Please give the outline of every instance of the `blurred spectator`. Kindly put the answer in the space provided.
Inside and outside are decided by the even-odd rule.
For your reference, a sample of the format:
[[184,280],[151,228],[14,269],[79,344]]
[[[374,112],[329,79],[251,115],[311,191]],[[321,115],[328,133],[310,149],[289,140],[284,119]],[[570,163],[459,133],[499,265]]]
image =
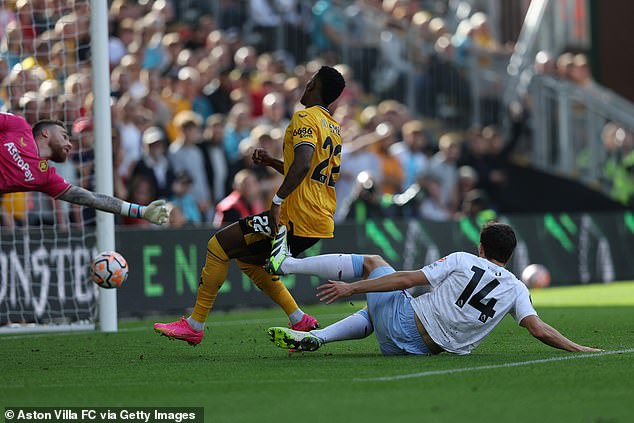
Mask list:
[[467,192],[464,197],[461,208],[461,210],[457,218],[464,218],[475,219],[479,226],[480,226],[488,221],[496,219],[496,213],[488,206],[490,205],[488,195],[484,190],[474,189]]
[[359,121],[361,128],[364,132],[371,132],[375,129],[379,122],[378,110],[376,106],[371,105],[365,107],[361,112],[359,117]]
[[166,56],[162,42],[162,37],[165,27],[162,17],[157,13],[152,12],[148,14],[139,22],[136,37],[136,42],[142,50],[142,68],[147,70],[160,71],[164,69],[166,62]]
[[225,30],[235,29],[240,30],[242,29],[247,19],[246,11],[241,2],[236,2],[232,0],[220,0],[219,5],[220,11],[218,20],[220,27],[220,29]]
[[457,200],[458,208],[457,217],[463,212],[465,199],[468,193],[476,189],[478,182],[478,175],[472,167],[463,165],[459,167],[458,172],[458,179]]
[[111,80],[111,96],[116,99],[120,99],[123,95],[127,93],[130,87],[130,76],[126,72],[124,68],[119,65],[112,70],[110,78]]
[[24,94],[19,100],[19,108],[20,112],[30,125],[34,125],[40,119],[40,115],[39,111],[41,100],[38,92],[30,91]]
[[[73,148],[71,152],[71,160],[75,168],[77,185],[88,190],[93,191],[95,187],[94,174],[94,128],[92,119],[86,117],[82,117],[74,121],[71,129]],[[71,205],[71,221],[78,224],[94,224],[96,213],[93,208],[81,207],[75,205]],[[64,164],[57,169],[63,170],[64,177],[75,173],[68,168],[68,164]]]
[[13,69],[16,64],[20,63],[23,55],[25,53],[22,48],[22,42],[23,40],[22,33],[19,26],[16,22],[9,22],[6,28],[4,36],[4,42],[0,50],[0,57],[6,62],[9,69]]
[[35,39],[34,54],[22,60],[21,65],[24,70],[38,69],[40,71],[45,75],[45,79],[56,80],[56,70],[51,65],[51,57],[50,53],[52,42],[51,37],[54,36],[48,31],[43,33]]
[[[127,49],[134,39],[134,22],[130,17],[120,22],[116,27],[116,29],[112,29],[108,32],[110,34],[108,43],[109,55],[109,62],[112,67],[116,67],[127,53]],[[115,21],[110,20],[110,27],[114,26]]]
[[634,136],[631,132],[624,129],[621,125],[614,122],[608,122],[604,127],[601,135],[604,147],[607,157],[603,170],[606,187],[609,191],[612,198],[624,205],[631,207],[634,205]]
[[185,170],[189,172],[192,178],[192,186],[191,193],[206,220],[207,215],[211,213],[211,194],[205,167],[205,160],[203,150],[196,145],[201,142],[202,134],[201,128],[202,120],[196,113],[189,111],[183,111],[176,115],[174,119],[174,124],[178,131],[178,135],[175,141],[170,145],[168,157],[176,173]]
[[394,98],[401,101],[405,100],[405,81],[408,74],[412,71],[410,62],[407,57],[406,45],[402,41],[405,35],[401,27],[394,22],[388,21],[380,35],[380,57],[378,66],[373,83],[373,89],[377,90],[382,98]]
[[72,135],[74,139],[74,143],[71,158],[75,162],[79,179],[79,185],[84,188],[90,190],[94,190],[94,128],[92,119],[83,117],[76,120],[72,126]]
[[145,87],[141,80],[141,64],[138,57],[132,54],[126,54],[121,60],[120,65],[122,69],[126,74],[129,81],[129,85],[126,92],[136,101],[145,95]]
[[224,141],[224,147],[229,161],[231,165],[235,165],[240,158],[239,145],[241,141],[249,136],[252,126],[248,105],[244,103],[237,103],[232,108],[227,119],[227,124],[224,132],[225,136]]
[[376,109],[377,117],[376,123],[385,122],[391,124],[394,133],[397,138],[401,136],[400,132],[404,124],[411,119],[409,109],[401,102],[394,100],[384,100],[379,103],[378,104]]
[[501,49],[499,42],[493,36],[488,18],[486,14],[482,12],[476,12],[471,16],[470,21],[471,26],[473,29],[473,39],[474,47],[484,51],[495,52]]
[[[304,38],[301,35],[301,17],[298,12],[300,6],[298,0],[286,0],[282,1],[276,0],[249,0],[249,13],[251,21],[254,23],[253,31],[257,36],[256,46],[259,53],[272,51],[285,48],[284,44],[284,40],[294,39],[294,42],[298,42]],[[279,26],[283,29],[285,37],[279,40],[275,37]],[[292,52],[297,54],[297,50]]]
[[177,87],[174,94],[184,101],[189,103],[187,109],[195,112],[201,116],[204,121],[214,112],[208,98],[200,94],[202,88],[201,83],[200,74],[197,69],[187,66],[179,70],[178,77]]
[[389,150],[390,155],[398,158],[404,173],[403,187],[407,188],[417,181],[427,171],[429,158],[425,155],[425,149],[427,146],[427,140],[422,122],[418,120],[412,120],[403,125],[402,132],[403,140],[392,145]]
[[324,54],[338,50],[343,41],[345,28],[344,9],[344,2],[340,0],[318,0],[312,8],[312,23],[310,31],[311,38],[313,41],[313,48],[317,54]]
[[535,73],[539,75],[546,75],[555,76],[557,71],[556,62],[553,56],[547,51],[541,50],[536,54],[533,68]]
[[357,176],[350,196],[345,199],[343,203],[338,204],[337,210],[340,215],[339,219],[353,221],[358,224],[364,224],[369,217],[371,219],[384,217],[386,214],[384,207],[383,196],[378,189],[374,179],[370,173],[366,171],[362,171]]
[[60,102],[63,103],[64,112],[65,114],[64,119],[68,121],[73,121],[78,118],[87,115],[87,111],[85,103],[88,96],[91,91],[91,77],[84,73],[76,72],[75,73],[69,74],[63,85],[64,95]]
[[285,130],[290,121],[287,116],[287,110],[284,96],[278,92],[271,92],[264,97],[262,101],[262,106],[263,114],[256,122],[256,124],[260,124],[269,125],[272,129],[277,128]]
[[4,79],[3,84],[4,94],[6,98],[5,104],[3,106],[3,111],[6,112],[15,110],[19,110],[19,101],[22,96],[25,93],[29,91],[39,92],[40,85],[43,80],[36,72],[23,70],[20,64],[16,64],[11,70],[8,76]]
[[261,213],[266,209],[262,200],[262,194],[260,185],[255,175],[251,170],[244,169],[235,174],[233,181],[233,191],[216,205],[216,212],[213,223],[215,227],[220,227],[235,222],[244,217]]
[[354,202],[360,194],[360,189],[358,179],[360,174],[364,173],[362,185],[366,185],[366,191],[371,184],[372,191],[365,194],[373,194],[378,191],[376,185],[381,183],[383,179],[383,172],[382,163],[378,156],[369,148],[371,144],[375,142],[376,136],[374,132],[358,137],[352,141],[346,141],[345,137],[342,152],[342,163],[341,172],[335,186],[337,195],[338,205],[335,214],[335,221],[340,222],[346,219]]
[[138,127],[145,124],[146,117],[143,113],[139,103],[126,93],[125,95],[120,98],[116,105],[117,120],[115,118],[117,129],[120,135],[121,143],[121,147],[123,151],[122,161],[116,171],[123,178],[127,180],[134,165],[139,159],[141,155],[141,142],[142,130]]
[[49,79],[42,82],[39,88],[38,95],[39,102],[38,113],[38,119],[48,119],[59,120],[64,118],[63,113],[63,106],[60,102],[62,92],[62,88],[56,80]]
[[425,196],[421,203],[419,210],[420,216],[426,219],[437,221],[446,221],[451,220],[454,212],[446,204],[443,198],[442,187],[442,182],[443,182],[438,174],[430,173],[425,179],[423,184],[424,188]]
[[572,66],[570,72],[570,77],[572,82],[586,89],[591,90],[596,89],[596,84],[592,77],[590,66],[586,55],[582,54],[577,54],[573,57]]
[[224,144],[224,137],[225,117],[219,114],[215,114],[207,118],[202,141],[196,145],[201,149],[203,157],[205,172],[207,179],[207,183],[211,190],[211,197],[212,203],[216,203],[225,197],[229,191],[232,169],[229,168],[228,160]]
[[193,180],[190,174],[187,170],[182,170],[177,172],[171,187],[172,195],[170,200],[177,212],[177,216],[182,219],[176,226],[187,224],[197,225],[202,223],[202,217],[197,203],[192,194],[192,186]]
[[568,80],[572,79],[572,72],[574,59],[574,55],[569,52],[563,52],[557,59],[556,64],[556,68],[557,74],[560,79]]
[[394,127],[388,123],[380,123],[375,130],[375,143],[369,148],[378,158],[381,164],[381,168],[383,177],[381,182],[377,188],[380,193],[385,194],[395,194],[403,191],[404,172],[400,161],[397,157],[390,154],[390,148],[396,141],[396,136]]
[[[379,59],[379,48],[390,35],[385,30],[387,18],[381,9],[379,2],[363,0],[357,0],[345,9],[346,28],[345,37],[345,43],[349,56],[349,61],[353,74],[359,76],[359,81],[364,90],[368,92],[372,89],[372,78]],[[389,56],[384,58],[388,65],[397,66],[401,63],[394,63]],[[388,78],[384,73],[377,81]],[[381,49],[383,54],[388,53],[385,49]],[[397,51],[393,54],[399,55],[402,51]]]
[[452,216],[455,212],[457,208],[458,172],[457,164],[461,156],[462,137],[457,133],[446,133],[439,138],[439,151],[432,158],[430,164],[429,172],[425,179],[425,187],[434,203],[434,210],[441,212],[435,215],[439,217],[447,213],[447,216]]
[[252,129],[249,137],[242,140],[239,147],[242,158],[240,162],[242,167],[252,170],[255,174],[260,184],[262,195],[266,202],[269,202],[283,180],[283,176],[271,168],[254,165],[251,156],[255,148],[263,148],[273,157],[281,160],[283,157],[282,149],[284,132],[280,130],[272,130],[268,125],[258,125]]
[[145,88],[146,95],[141,98],[142,105],[153,113],[154,123],[164,128],[172,119],[172,112],[167,104],[161,96],[161,79],[159,71],[145,69],[141,71],[141,80]]
[[2,226],[9,228],[19,227],[24,225],[28,217],[28,211],[29,201],[28,199],[29,193],[25,192],[18,192],[14,193],[9,193],[3,194],[0,198],[0,205],[1,203],[0,211],[2,215],[2,221],[0,222]]
[[510,134],[507,140],[504,140],[502,134],[496,126],[488,126],[482,129],[482,135],[487,145],[488,152],[484,161],[484,172],[478,171],[479,177],[482,178],[477,186],[482,189],[488,194],[491,208],[497,209],[502,200],[503,191],[510,186],[508,179],[507,172],[511,162],[511,156],[520,140],[520,136],[522,129],[522,123],[514,123]]
[[243,72],[247,74],[256,70],[257,56],[257,52],[254,47],[250,46],[242,46],[235,52],[234,57],[234,62],[236,70]]
[[[130,179],[128,191],[129,195],[126,201],[142,205],[146,205],[155,200],[156,198],[156,193],[153,189],[152,183],[148,176],[139,174],[134,176]],[[134,225],[138,227],[149,227],[153,224],[144,219],[128,217],[123,217],[123,223],[127,225]]]
[[[483,129],[479,127],[471,127],[467,133],[467,140],[466,147],[462,153],[459,165],[466,165],[472,168],[476,173],[476,177],[480,182],[480,186],[488,184],[489,169],[488,156],[491,152],[488,141],[483,134]],[[489,131],[493,131],[492,127]]]
[[123,155],[124,153],[121,146],[121,142],[118,130],[114,126],[111,130],[112,138],[113,170],[114,170],[113,175],[114,180],[113,183],[113,189],[114,195],[118,198],[128,198],[128,192],[126,182],[116,171],[119,167],[123,159]]
[[448,127],[464,128],[469,121],[471,105],[471,89],[467,81],[462,75],[451,59],[453,52],[450,40],[446,37],[440,37],[435,44],[435,53],[431,56],[428,66],[416,83],[418,103],[417,107],[422,116],[433,118],[441,118]]
[[170,163],[166,155],[166,147],[167,143],[163,131],[157,127],[150,127],[144,131],[142,136],[143,152],[141,159],[136,164],[132,171],[131,177],[133,178],[138,175],[146,176],[152,185],[152,189],[156,194],[157,198],[168,198],[171,194],[171,188],[174,177],[174,172]]
[[212,110],[216,113],[221,113],[225,114],[229,113],[233,104],[231,97],[231,92],[233,89],[233,85],[230,76],[230,68],[225,68],[219,72],[218,76],[209,83],[203,87],[202,92],[206,95],[208,100],[211,104]]

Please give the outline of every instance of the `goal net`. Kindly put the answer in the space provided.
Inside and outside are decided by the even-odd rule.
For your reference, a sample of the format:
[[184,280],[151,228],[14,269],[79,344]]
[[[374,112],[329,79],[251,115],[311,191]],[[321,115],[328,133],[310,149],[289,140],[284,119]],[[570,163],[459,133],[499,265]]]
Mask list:
[[[13,193],[1,195],[0,250],[0,332],[27,330],[65,330],[94,328],[98,289],[88,278],[89,261],[95,254],[95,215],[93,211],[53,199],[42,193]],[[65,164],[50,163],[69,183],[94,190],[93,143],[91,112],[90,10],[88,2],[79,0],[62,2],[0,0],[0,34],[1,42],[0,69],[2,80],[2,111],[22,115],[31,124],[42,119],[57,119],[66,123],[74,148]]]

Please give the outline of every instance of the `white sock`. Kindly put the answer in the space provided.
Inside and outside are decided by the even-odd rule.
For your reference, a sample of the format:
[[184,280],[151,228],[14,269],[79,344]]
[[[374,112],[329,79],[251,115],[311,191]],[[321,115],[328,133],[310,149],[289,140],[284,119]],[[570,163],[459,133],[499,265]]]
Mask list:
[[301,321],[305,313],[300,309],[299,308],[293,312],[288,316],[290,321],[291,325],[293,325]]
[[324,328],[310,331],[310,333],[321,339],[323,343],[338,341],[364,338],[370,335],[373,331],[373,327],[366,309],[363,309],[356,313],[351,315]]
[[363,270],[363,256],[352,254],[324,254],[300,259],[289,256],[282,263],[280,270],[285,274],[305,274],[318,276],[325,279],[342,280],[348,280],[361,277]]
[[202,323],[197,321],[190,316],[190,317],[187,318],[187,321],[192,328],[193,329],[196,331],[202,331],[204,328],[204,324],[206,323],[202,322]]

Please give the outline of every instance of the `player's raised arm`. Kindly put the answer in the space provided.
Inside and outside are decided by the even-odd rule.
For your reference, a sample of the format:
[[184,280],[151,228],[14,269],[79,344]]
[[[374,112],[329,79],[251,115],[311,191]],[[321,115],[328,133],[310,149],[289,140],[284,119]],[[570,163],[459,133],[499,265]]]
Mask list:
[[265,149],[260,148],[256,148],[253,152],[252,157],[253,162],[257,165],[261,166],[270,167],[274,169],[279,173],[283,175],[284,173],[284,162],[281,160],[273,158]]
[[93,192],[77,186],[69,186],[71,187],[57,198],[72,203],[93,208],[104,211],[129,217],[138,218],[142,218],[156,224],[162,224],[168,221],[169,216],[169,212],[164,200],[157,200],[151,203],[147,206],[143,206],[126,202],[117,198],[102,194]]
[[571,341],[554,328],[544,322],[537,315],[531,315],[524,318],[520,323],[520,325],[528,330],[530,334],[542,342],[552,347],[562,349],[571,352],[598,352],[603,351],[600,349],[584,346]]

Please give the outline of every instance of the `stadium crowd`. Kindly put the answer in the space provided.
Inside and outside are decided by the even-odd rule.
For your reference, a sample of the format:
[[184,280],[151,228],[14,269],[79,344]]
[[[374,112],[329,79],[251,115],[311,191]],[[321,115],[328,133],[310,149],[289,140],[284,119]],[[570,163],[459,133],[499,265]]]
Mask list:
[[[333,113],[342,126],[344,143],[341,172],[336,188],[338,197],[337,222],[376,216],[417,216],[443,221],[495,210],[500,188],[508,184],[504,169],[518,137],[508,137],[498,129],[500,108],[494,85],[479,89],[484,112],[479,126],[471,125],[472,93],[469,80],[459,67],[470,51],[508,56],[511,47],[495,39],[485,13],[475,10],[459,22],[443,20],[445,2],[392,0],[246,1],[185,2],[165,0],[114,0],[109,2],[111,89],[114,177],[114,195],[142,205],[158,198],[168,199],[173,207],[170,226],[211,224],[219,226],[265,209],[282,178],[275,171],[253,165],[250,155],[257,146],[280,158],[283,134],[306,82],[321,64],[337,65],[348,84]],[[93,127],[90,54],[89,5],[87,0],[5,0],[0,11],[0,70],[2,111],[21,114],[31,123],[47,117],[67,122],[74,144],[72,160],[56,168],[71,183],[94,189]],[[55,224],[62,226],[93,223],[93,211],[77,208],[36,193],[19,193],[2,196],[2,225]],[[570,68],[560,77],[587,79],[587,61],[575,56],[542,65]],[[150,223],[137,219],[120,219],[121,224],[143,226]],[[413,102],[405,79],[415,74]]]

